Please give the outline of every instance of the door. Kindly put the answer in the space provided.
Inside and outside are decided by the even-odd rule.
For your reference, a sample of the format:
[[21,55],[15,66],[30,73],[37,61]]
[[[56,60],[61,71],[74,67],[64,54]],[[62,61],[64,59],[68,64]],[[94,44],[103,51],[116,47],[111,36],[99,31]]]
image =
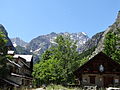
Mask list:
[[105,76],[104,79],[104,87],[107,87],[113,85],[113,77],[107,76]]

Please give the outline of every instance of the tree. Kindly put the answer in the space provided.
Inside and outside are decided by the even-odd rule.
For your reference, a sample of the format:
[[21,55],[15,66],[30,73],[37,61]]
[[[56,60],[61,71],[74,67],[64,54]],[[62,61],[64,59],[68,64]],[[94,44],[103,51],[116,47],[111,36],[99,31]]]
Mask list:
[[6,45],[7,41],[5,38],[5,36],[1,31],[0,34],[0,77],[5,77],[8,73],[7,60],[7,49]]
[[120,30],[118,29],[117,28],[117,32],[112,33],[108,33],[105,38],[104,45],[104,53],[110,57],[114,60],[120,63]]
[[62,69],[60,71],[60,68],[58,66],[59,60],[52,59],[48,59],[50,60],[42,61],[38,64],[37,63],[34,67],[34,72],[33,73],[35,80],[36,78],[36,85],[38,85],[38,86],[43,84],[47,84],[54,83],[59,84],[57,83],[61,81],[59,80],[63,77],[61,77],[61,73]]
[[57,45],[53,46],[46,51],[42,56],[42,57],[41,61],[37,64],[34,65],[34,70],[33,75],[36,79],[37,80],[41,82],[42,83],[54,83],[56,84],[71,83],[75,80],[74,79],[73,71],[78,68],[79,64],[80,66],[79,54],[77,50],[76,41],[72,41],[69,36],[65,37],[64,37],[60,35],[60,36],[57,37],[55,41]]

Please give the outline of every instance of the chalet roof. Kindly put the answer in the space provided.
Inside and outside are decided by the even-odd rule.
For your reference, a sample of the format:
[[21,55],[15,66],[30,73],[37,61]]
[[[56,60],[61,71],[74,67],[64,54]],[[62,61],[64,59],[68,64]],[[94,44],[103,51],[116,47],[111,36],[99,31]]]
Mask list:
[[[85,68],[85,67],[89,67],[91,62],[96,61],[98,60],[98,56],[102,60],[102,59],[105,61],[107,61],[107,62],[112,62],[112,64],[115,64],[116,65],[116,68],[118,66],[120,67],[120,64],[118,62],[114,61],[113,59],[106,55],[106,54],[103,53],[103,52],[100,52],[85,63],[72,73],[76,74],[77,72],[81,72],[83,70],[83,68]],[[105,58],[103,59],[103,58]],[[104,59],[105,59],[105,60]],[[108,61],[107,60],[108,60]]]
[[17,54],[12,57],[16,58],[20,57],[26,60],[26,62],[31,62],[33,56],[31,55],[21,55]]

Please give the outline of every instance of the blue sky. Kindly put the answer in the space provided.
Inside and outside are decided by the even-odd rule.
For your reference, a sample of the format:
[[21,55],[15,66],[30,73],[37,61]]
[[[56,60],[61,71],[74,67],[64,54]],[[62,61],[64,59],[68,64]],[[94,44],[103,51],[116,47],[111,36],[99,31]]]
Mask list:
[[9,37],[13,38],[14,37],[19,37],[24,40],[27,41],[29,41],[34,38],[40,35],[48,34],[52,32],[57,32],[55,33],[64,32],[68,32],[72,33],[81,32],[86,32],[88,35],[90,37],[94,35],[96,33],[104,30],[114,22],[116,18],[117,14],[120,9],[120,0],[0,0],[0,23],[4,25],[9,34]]

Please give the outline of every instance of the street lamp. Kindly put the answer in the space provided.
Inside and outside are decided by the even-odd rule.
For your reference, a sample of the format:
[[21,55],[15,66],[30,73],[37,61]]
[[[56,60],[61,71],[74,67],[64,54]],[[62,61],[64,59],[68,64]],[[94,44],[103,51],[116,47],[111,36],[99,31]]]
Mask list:
[[99,66],[99,71],[102,72],[104,71],[104,68],[102,64]]

